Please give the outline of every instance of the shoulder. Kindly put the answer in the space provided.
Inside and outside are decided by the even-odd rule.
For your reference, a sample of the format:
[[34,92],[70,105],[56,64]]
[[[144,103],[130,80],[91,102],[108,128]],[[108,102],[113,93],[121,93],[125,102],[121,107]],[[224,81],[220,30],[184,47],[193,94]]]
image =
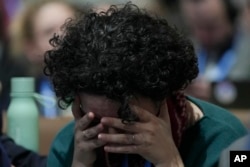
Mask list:
[[47,166],[50,167],[54,166],[61,167],[65,167],[69,166],[66,164],[71,164],[72,159],[73,155],[74,131],[75,122],[73,121],[69,122],[64,128],[62,128],[56,136],[51,146],[51,148],[48,157]]
[[[240,135],[245,134],[246,134],[246,129],[242,123],[234,114],[227,110],[223,108],[205,101],[197,99],[192,97],[188,97],[188,99],[192,101],[194,103],[200,108],[204,115],[204,117],[200,122],[203,124],[207,125],[211,124],[213,128],[212,129],[217,128],[233,132]],[[211,130],[211,127],[209,127],[210,129]],[[205,121],[202,120],[204,119]]]
[[56,139],[59,138],[57,139],[61,139],[61,137],[69,137],[69,136],[73,137],[74,133],[75,122],[73,121],[70,122],[62,128],[59,132],[56,137]]
[[190,97],[187,98],[194,103],[201,109],[205,116],[200,120],[193,126],[188,129],[187,130],[183,140],[181,150],[184,160],[188,165],[186,166],[198,166],[209,167],[217,165],[219,158],[221,152],[233,142],[247,133],[246,129],[238,119],[232,114],[228,111],[222,108],[207,102]]

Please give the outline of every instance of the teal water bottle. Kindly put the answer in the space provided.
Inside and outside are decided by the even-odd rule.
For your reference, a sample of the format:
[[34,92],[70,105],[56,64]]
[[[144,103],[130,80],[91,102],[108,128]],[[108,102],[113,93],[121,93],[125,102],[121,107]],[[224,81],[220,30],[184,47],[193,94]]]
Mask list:
[[28,149],[38,152],[39,144],[39,114],[38,107],[35,101],[34,96],[34,87],[35,83],[34,78],[30,77],[15,77],[11,79],[11,99],[9,107],[7,111],[7,134],[18,144]]

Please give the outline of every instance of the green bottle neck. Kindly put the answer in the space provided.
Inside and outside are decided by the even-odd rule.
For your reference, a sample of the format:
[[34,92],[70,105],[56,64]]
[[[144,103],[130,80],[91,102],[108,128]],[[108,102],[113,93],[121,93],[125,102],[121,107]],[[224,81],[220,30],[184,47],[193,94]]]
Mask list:
[[19,93],[14,92],[16,93],[12,93],[9,95],[13,98],[17,97],[18,98],[22,97],[23,98],[33,98],[34,96],[34,92],[19,92],[21,93],[17,92]]

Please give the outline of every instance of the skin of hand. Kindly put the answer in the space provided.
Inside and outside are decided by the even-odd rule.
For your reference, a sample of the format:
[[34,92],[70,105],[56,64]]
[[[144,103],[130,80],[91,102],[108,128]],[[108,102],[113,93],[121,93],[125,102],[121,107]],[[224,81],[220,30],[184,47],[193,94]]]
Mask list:
[[83,117],[83,114],[80,108],[80,102],[79,97],[76,97],[74,103],[73,101],[72,109],[73,115],[75,119],[75,133],[74,137],[75,137],[74,149],[74,153],[72,167],[92,167],[96,159],[96,156],[95,149],[104,145],[106,143],[105,142],[97,138],[97,135],[102,132],[104,128],[102,124],[100,122],[97,126],[89,127],[90,123],[92,122],[95,117],[95,116],[93,112],[86,113]]
[[165,100],[161,105],[160,110],[160,114],[157,118],[153,113],[157,113],[152,111],[151,112],[144,109],[139,106],[134,105],[130,105],[131,110],[136,113],[139,117],[140,121],[127,124],[122,123],[121,119],[109,117],[103,117],[100,122],[105,126],[114,128],[126,131],[126,133],[120,134],[113,134],[101,133],[97,136],[101,141],[109,143],[104,148],[106,152],[119,153],[134,154],[138,154],[147,160],[152,163],[157,167],[184,167],[183,163],[177,148],[174,142],[172,137],[171,128],[167,106]]

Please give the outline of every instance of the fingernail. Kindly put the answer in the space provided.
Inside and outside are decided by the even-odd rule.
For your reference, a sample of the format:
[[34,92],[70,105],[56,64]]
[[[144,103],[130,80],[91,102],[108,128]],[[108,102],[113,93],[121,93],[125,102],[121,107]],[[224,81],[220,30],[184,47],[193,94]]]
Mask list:
[[94,114],[91,112],[88,113],[88,118],[90,118],[90,119],[94,118]]
[[107,121],[107,119],[106,118],[102,118],[101,121],[101,123],[106,123]]

